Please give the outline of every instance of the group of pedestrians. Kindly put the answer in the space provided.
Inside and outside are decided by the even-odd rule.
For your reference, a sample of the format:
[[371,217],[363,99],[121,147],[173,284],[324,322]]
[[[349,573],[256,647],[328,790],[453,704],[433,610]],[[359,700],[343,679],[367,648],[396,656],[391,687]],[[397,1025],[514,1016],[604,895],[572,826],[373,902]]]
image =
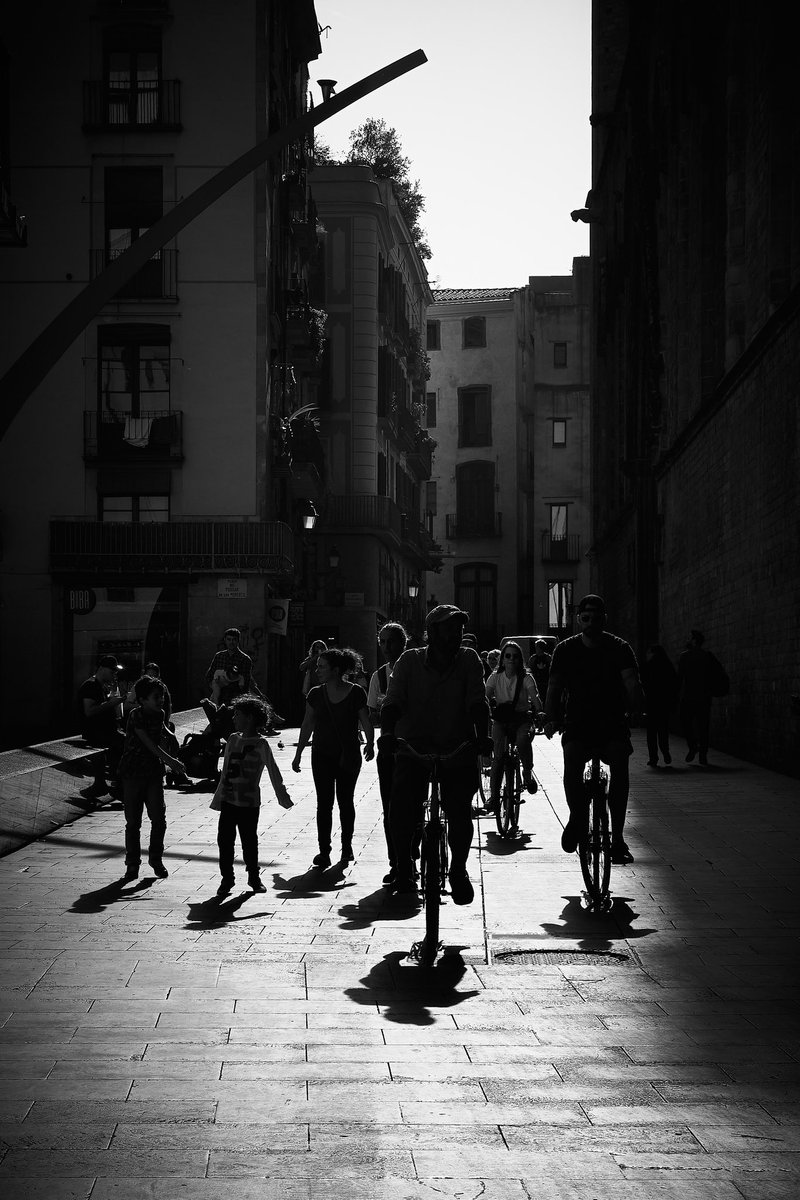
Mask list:
[[645,661],[642,668],[642,679],[646,700],[645,719],[649,767],[659,767],[659,751],[665,767],[672,763],[669,739],[671,719],[676,707],[687,744],[685,762],[693,762],[696,757],[700,765],[708,765],[709,732],[712,698],[727,694],[729,687],[728,677],[717,657],[704,648],[704,634],[698,630],[692,630],[685,648],[679,657],[677,671],[661,644],[652,644],[647,647]]

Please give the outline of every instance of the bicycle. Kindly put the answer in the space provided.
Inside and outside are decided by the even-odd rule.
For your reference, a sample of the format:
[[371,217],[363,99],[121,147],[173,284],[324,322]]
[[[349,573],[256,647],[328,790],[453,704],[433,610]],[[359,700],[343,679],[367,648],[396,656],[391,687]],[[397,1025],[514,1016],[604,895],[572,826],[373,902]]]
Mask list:
[[495,810],[496,823],[499,836],[503,838],[516,837],[519,832],[519,815],[522,791],[522,777],[520,756],[516,741],[516,728],[504,725],[505,740],[506,744],[502,759],[501,783],[498,806]]
[[586,887],[584,894],[584,908],[589,912],[609,912],[612,902],[609,886],[611,870],[611,845],[610,818],[608,802],[609,773],[602,765],[598,754],[595,750],[584,771],[583,784],[588,804],[586,824],[579,838],[578,851],[583,877]]
[[412,945],[410,956],[425,966],[432,966],[441,947],[439,932],[441,898],[446,892],[448,876],[449,854],[446,819],[440,804],[439,771],[441,765],[455,758],[472,745],[467,740],[449,754],[419,753],[404,739],[397,738],[397,753],[403,753],[430,764],[429,788],[426,799],[421,848],[420,882],[425,908],[425,937]]

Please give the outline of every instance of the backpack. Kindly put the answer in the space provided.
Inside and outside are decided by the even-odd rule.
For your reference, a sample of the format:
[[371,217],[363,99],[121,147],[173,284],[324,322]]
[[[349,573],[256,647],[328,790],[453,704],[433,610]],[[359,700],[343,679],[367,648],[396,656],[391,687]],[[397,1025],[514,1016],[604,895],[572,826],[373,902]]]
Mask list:
[[730,688],[730,681],[728,676],[718,659],[714,655],[709,652],[708,675],[708,684],[710,693],[712,697],[723,697],[729,694]]
[[205,778],[214,779],[219,775],[219,739],[209,739],[206,735],[198,733],[190,733],[185,736],[182,744],[176,756],[182,763],[188,775],[197,778]]

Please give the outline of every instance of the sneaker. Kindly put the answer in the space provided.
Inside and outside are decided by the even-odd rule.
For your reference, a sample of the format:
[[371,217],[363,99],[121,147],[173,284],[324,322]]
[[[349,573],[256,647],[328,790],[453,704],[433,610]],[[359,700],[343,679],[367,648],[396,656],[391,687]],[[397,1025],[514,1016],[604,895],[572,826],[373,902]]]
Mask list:
[[416,883],[413,879],[398,877],[395,882],[393,890],[394,895],[408,902],[415,902],[419,900],[419,893]]
[[352,846],[343,845],[341,850],[340,861],[342,863],[346,863],[354,861],[354,856]]
[[268,890],[259,875],[248,877],[248,885],[251,891],[255,893],[264,893]]
[[234,886],[235,880],[233,876],[222,879],[217,890],[217,896],[224,896],[229,894],[232,890]]
[[167,878],[169,874],[168,870],[162,862],[150,862],[149,865],[155,875],[159,878]]
[[664,754],[664,761],[665,765],[671,765],[672,759],[670,754]]
[[579,834],[577,826],[570,819],[562,831],[561,844],[562,850],[566,853],[570,854],[574,853],[577,849],[579,841]]
[[121,882],[125,883],[130,882],[138,878],[139,874],[139,866],[132,867],[127,867]]
[[460,871],[450,871],[449,878],[452,899],[455,905],[467,905],[473,902],[474,898],[474,889],[470,879],[466,870]]
[[685,762],[692,762],[696,756],[698,750],[694,749],[689,749],[685,757]]
[[647,765],[652,768],[657,768],[658,764],[657,760],[650,759],[647,761]]
[[538,790],[538,781],[532,776],[525,782],[525,790],[530,794],[536,794]]
[[395,869],[392,867],[382,880],[382,885],[384,886],[393,887],[397,880]]
[[331,864],[330,854],[320,852],[312,859],[312,865],[322,870],[327,869]]
[[626,865],[633,862],[634,858],[625,842],[621,839],[617,839],[612,842],[611,851],[611,858],[612,864],[619,865]]

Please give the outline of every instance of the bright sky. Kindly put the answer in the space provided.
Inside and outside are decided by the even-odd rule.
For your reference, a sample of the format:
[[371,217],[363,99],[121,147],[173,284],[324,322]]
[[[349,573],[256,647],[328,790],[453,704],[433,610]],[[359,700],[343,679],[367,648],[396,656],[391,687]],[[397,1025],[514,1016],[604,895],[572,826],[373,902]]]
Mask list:
[[590,0],[400,0],[315,0],[319,24],[332,27],[321,35],[322,56],[310,66],[314,102],[321,103],[318,78],[335,78],[338,91],[404,55],[421,48],[429,61],[319,126],[318,135],[337,157],[348,149],[350,131],[369,117],[382,117],[396,129],[427,204],[421,218],[433,255],[427,267],[434,287],[514,287],[526,284],[529,275],[571,274],[573,257],[589,253],[588,226],[571,221],[570,211],[583,207],[590,184]]

